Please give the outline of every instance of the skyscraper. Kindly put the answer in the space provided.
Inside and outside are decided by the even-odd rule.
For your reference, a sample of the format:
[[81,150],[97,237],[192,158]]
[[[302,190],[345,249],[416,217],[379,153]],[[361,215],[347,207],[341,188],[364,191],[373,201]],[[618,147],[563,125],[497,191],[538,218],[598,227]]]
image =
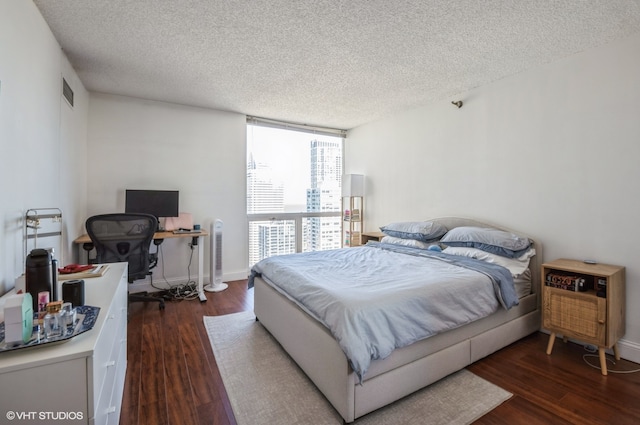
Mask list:
[[[313,212],[340,211],[341,205],[342,152],[341,142],[311,140],[310,144],[311,166],[311,187],[307,191],[307,212]],[[312,217],[307,220],[304,230],[305,238],[303,245],[306,251],[313,251],[340,248],[341,244],[341,225],[339,217]]]
[[[249,264],[253,265],[261,259],[275,255],[286,254],[295,252],[295,226],[293,222],[280,220],[272,221],[254,221],[249,223]],[[275,182],[272,177],[272,169],[266,165],[258,163],[254,160],[253,155],[250,155],[247,168],[247,213],[251,214],[284,212],[284,190],[281,182]]]

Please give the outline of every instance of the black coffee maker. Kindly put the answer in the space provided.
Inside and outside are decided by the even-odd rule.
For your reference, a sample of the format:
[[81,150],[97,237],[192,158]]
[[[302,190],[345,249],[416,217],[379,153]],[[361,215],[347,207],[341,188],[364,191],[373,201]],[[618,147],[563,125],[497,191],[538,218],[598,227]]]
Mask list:
[[57,260],[53,258],[50,252],[45,249],[33,249],[26,259],[26,271],[25,282],[26,292],[31,294],[33,302],[33,311],[38,312],[38,294],[41,292],[49,292],[51,301],[57,300]]

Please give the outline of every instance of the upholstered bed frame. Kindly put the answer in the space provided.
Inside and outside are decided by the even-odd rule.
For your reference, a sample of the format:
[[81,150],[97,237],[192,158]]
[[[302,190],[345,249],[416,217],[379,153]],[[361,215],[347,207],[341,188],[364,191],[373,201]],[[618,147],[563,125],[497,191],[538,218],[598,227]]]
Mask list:
[[[346,356],[327,329],[260,278],[255,279],[254,309],[257,319],[277,340],[326,397],[347,423],[416,391],[540,329],[540,302],[539,292],[542,246],[532,239],[537,255],[531,258],[530,264],[532,293],[520,299],[520,304],[507,311],[502,309],[488,317],[453,330],[431,337],[395,351],[387,359],[373,361],[361,385],[350,367]],[[510,230],[503,227],[464,218],[446,217],[432,220],[442,223],[449,229],[461,226],[493,227],[504,230]]]

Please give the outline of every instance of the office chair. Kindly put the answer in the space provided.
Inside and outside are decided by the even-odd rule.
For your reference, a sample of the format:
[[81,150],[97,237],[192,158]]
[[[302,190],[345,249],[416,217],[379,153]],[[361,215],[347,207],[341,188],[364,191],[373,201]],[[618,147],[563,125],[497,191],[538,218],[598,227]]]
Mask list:
[[[150,254],[149,249],[158,223],[156,217],[148,214],[130,213],[114,213],[92,216],[87,219],[85,225],[88,234],[96,251],[95,263],[128,262],[128,282],[132,283],[135,279],[142,279],[151,274],[150,269]],[[129,301],[151,301],[160,302],[159,309],[165,309],[164,298],[133,294],[128,294]]]

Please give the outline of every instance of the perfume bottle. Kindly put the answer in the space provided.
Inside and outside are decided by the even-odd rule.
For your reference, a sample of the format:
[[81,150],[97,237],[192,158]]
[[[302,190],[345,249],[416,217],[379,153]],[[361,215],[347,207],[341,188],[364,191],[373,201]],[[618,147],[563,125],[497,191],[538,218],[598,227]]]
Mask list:
[[73,329],[75,325],[76,321],[76,310],[73,308],[71,303],[68,302],[63,304],[60,313],[60,320],[63,334],[68,334],[73,333]]
[[48,312],[44,318],[44,331],[46,339],[53,339],[59,337],[63,335],[63,327],[60,318],[60,313],[54,313]]

